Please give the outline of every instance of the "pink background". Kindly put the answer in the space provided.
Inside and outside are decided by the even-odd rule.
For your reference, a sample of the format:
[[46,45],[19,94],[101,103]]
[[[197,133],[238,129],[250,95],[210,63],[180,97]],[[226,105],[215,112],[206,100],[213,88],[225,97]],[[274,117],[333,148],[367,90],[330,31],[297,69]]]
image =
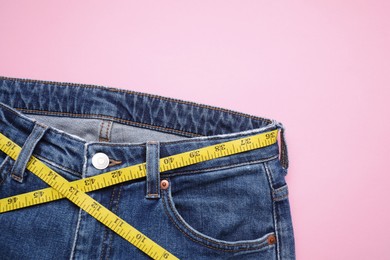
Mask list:
[[1,1],[0,8],[0,75],[14,77],[104,85],[156,94],[218,106],[252,114],[276,119],[285,125],[290,158],[288,180],[298,259],[390,259],[390,137],[389,103],[390,99],[390,1],[349,0],[291,1],[220,1],[62,1]]

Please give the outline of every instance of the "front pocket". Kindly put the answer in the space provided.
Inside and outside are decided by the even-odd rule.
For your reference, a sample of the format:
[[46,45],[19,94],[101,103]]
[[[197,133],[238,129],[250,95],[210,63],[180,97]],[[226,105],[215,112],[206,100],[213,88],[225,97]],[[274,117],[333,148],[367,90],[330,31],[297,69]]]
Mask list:
[[182,232],[184,237],[212,249],[227,251],[242,251],[257,250],[274,246],[274,231],[272,194],[263,163],[256,163],[231,167],[223,169],[213,170],[162,178],[169,181],[168,189],[162,190],[162,198],[166,214],[176,227]]

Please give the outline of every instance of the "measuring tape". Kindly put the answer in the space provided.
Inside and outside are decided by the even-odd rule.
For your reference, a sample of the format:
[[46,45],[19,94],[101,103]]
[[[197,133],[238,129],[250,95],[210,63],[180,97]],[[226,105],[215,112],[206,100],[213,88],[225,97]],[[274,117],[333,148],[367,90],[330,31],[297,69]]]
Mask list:
[[[51,187],[0,199],[0,213],[48,202],[64,198],[68,199],[132,244],[154,259],[179,259],[109,210],[85,193],[110,186],[127,181],[141,178],[146,176],[146,163],[142,163],[82,179],[75,181],[69,182],[59,174],[47,166],[34,156],[31,156],[26,168],[47,183]],[[217,144],[186,152],[181,153],[166,157],[160,159],[160,172],[166,171],[214,159],[235,154],[260,148],[276,143],[277,139],[277,129],[271,131],[235,140]],[[11,159],[16,160],[22,148],[0,132],[0,150],[7,154]]]

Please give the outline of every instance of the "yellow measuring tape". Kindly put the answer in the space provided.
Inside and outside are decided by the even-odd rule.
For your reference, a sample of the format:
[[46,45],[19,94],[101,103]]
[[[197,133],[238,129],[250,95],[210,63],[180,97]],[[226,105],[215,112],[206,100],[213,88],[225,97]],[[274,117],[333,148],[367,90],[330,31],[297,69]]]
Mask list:
[[[93,217],[108,227],[119,235],[154,259],[179,259],[173,255],[129,224],[85,193],[127,181],[141,178],[146,176],[146,163],[142,163],[112,171],[107,172],[99,175],[69,182],[34,156],[32,156],[27,164],[26,168],[51,186],[51,187],[0,199],[0,213],[61,199],[65,197],[87,212]],[[214,159],[264,147],[276,143],[277,139],[277,129],[271,131],[247,137],[213,145],[166,157],[160,159],[160,172],[166,171]],[[0,132],[0,150],[14,160],[16,160],[22,148]]]

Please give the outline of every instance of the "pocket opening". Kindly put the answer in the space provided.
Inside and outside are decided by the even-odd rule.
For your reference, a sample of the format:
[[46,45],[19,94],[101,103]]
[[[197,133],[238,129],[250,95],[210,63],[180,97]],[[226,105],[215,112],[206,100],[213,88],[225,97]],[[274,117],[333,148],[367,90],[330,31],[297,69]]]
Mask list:
[[273,208],[272,195],[263,165],[260,163],[256,165],[242,166],[233,169],[219,170],[217,174],[212,172],[206,172],[193,176],[177,176],[166,178],[170,183],[169,187],[162,191],[162,201],[166,214],[178,230],[186,237],[202,245],[213,249],[225,251],[245,251],[258,250],[270,246],[267,241],[269,235],[274,235]]

